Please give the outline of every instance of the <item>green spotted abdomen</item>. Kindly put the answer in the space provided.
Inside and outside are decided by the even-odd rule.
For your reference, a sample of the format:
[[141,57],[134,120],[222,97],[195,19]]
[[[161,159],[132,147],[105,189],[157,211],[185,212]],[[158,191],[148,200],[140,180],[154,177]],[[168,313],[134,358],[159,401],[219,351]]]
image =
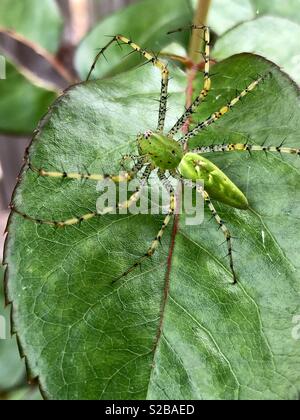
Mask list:
[[193,181],[202,180],[204,183],[204,188],[210,196],[211,198],[235,208],[242,209],[247,209],[249,205],[247,199],[240,189],[215,165],[212,162],[200,155],[195,153],[187,153],[183,158],[179,164],[178,169],[182,177]]

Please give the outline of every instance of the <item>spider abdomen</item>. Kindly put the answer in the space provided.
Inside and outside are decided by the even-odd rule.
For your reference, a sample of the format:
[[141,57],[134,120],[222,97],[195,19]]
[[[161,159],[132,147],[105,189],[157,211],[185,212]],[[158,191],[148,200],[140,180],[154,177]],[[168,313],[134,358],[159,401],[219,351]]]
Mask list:
[[186,153],[184,156],[179,165],[178,169],[182,177],[194,181],[200,180],[204,182],[204,187],[210,196],[211,198],[235,208],[242,209],[246,209],[249,207],[248,200],[242,192],[217,166],[207,159],[196,153]]
[[141,136],[138,140],[140,154],[148,157],[148,160],[152,163],[154,167],[157,167],[163,170],[169,170],[176,169],[181,161],[183,157],[183,153],[182,148],[178,142],[173,139],[158,133],[148,132]]

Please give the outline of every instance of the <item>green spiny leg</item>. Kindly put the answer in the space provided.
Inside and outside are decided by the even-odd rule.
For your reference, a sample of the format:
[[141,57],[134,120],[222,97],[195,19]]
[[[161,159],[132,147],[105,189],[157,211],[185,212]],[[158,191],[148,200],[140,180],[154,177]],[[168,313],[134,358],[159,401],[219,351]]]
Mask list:
[[143,168],[145,164],[145,161],[143,157],[140,156],[130,155],[131,154],[122,156],[122,158],[120,162],[120,165],[125,171],[127,173],[125,166],[125,162],[129,160],[132,162],[133,162],[133,166],[130,172],[136,173],[140,172]]
[[142,178],[139,185],[136,190],[127,201],[118,204],[117,207],[108,207],[100,214],[96,212],[90,212],[78,217],[74,217],[67,220],[61,221],[45,220],[37,218],[30,216],[16,208],[16,206],[12,203],[10,206],[11,210],[19,215],[25,219],[36,223],[42,225],[47,225],[52,226],[56,228],[60,228],[69,226],[73,226],[92,219],[96,217],[99,217],[112,212],[118,209],[122,209],[126,208],[128,209],[135,203],[139,200],[142,190],[148,180],[150,172],[150,168],[146,168]]
[[172,184],[169,178],[169,177],[166,176],[165,171],[164,171],[160,169],[158,171],[158,176],[162,183],[165,189],[170,193],[174,192],[174,189]]
[[120,165],[125,171],[125,162],[128,161],[134,162],[136,160],[137,156],[130,154],[125,154],[127,155],[123,155],[120,161]]
[[111,179],[113,182],[117,183],[129,181],[132,177],[132,174],[126,173],[121,174],[117,175],[99,174],[93,174],[86,172],[87,173],[71,172],[62,171],[64,172],[51,171],[47,171],[43,169],[39,169],[34,167],[30,162],[28,166],[31,170],[39,175],[39,176],[44,177],[55,178],[59,179],[82,180],[89,180],[98,182],[107,179]]
[[162,240],[163,235],[175,212],[175,207],[176,205],[175,200],[175,196],[174,191],[170,183],[170,201],[169,210],[167,215],[164,220],[160,230],[149,248],[146,254],[140,258],[119,277],[112,282],[115,283],[119,280],[125,277],[133,271],[145,261],[153,256]]
[[271,74],[269,72],[265,75],[260,77],[252,82],[246,89],[241,92],[233,99],[226,105],[224,106],[218,111],[214,113],[206,120],[197,125],[196,127],[180,139],[178,140],[183,144],[184,144],[193,137],[206,128],[212,124],[217,121],[227,113],[240,101],[249,93],[251,92]]
[[154,55],[150,53],[143,49],[138,45],[131,40],[127,38],[122,35],[116,35],[110,40],[106,46],[102,48],[95,58],[87,78],[89,80],[94,69],[97,63],[100,58],[111,45],[115,42],[121,47],[121,43],[125,44],[131,47],[134,51],[139,53],[149,62],[150,62],[161,71],[162,79],[161,84],[160,105],[159,112],[158,125],[157,130],[163,132],[166,115],[168,95],[169,71],[166,64],[161,61]]
[[207,153],[224,152],[232,152],[236,151],[241,152],[246,151],[250,153],[252,152],[261,151],[266,152],[264,153],[271,152],[289,154],[296,155],[300,156],[300,148],[283,147],[282,145],[278,146],[265,146],[253,145],[248,143],[244,143],[232,144],[223,144],[207,146],[200,147],[192,151],[201,154]]
[[192,180],[186,179],[176,173],[176,172],[172,174],[176,179],[181,181],[185,185],[195,188],[198,193],[202,196],[204,201],[208,206],[211,212],[213,217],[219,226],[225,236],[228,250],[228,255],[230,262],[230,268],[232,273],[233,279],[233,284],[237,284],[237,277],[234,269],[233,256],[232,238],[231,234],[229,230],[226,226],[225,223],[218,214],[214,206],[211,201],[209,194],[206,192],[202,186],[197,186]]
[[[169,132],[167,136],[173,137],[180,129],[188,119],[195,113],[197,109],[203,101],[207,96],[211,88],[211,81],[209,71],[210,73],[210,31],[208,27],[202,26],[192,25],[191,28],[197,30],[195,29],[200,29],[204,30],[204,37],[205,47],[204,51],[203,56],[205,62],[204,77],[204,85],[202,90],[199,95],[192,104],[180,118]],[[168,33],[176,32],[181,30],[176,31],[172,31]]]
[[234,268],[233,257],[232,238],[231,234],[229,230],[226,226],[223,220],[221,219],[212,203],[210,198],[208,194],[203,188],[199,187],[197,187],[197,191],[201,194],[205,202],[208,206],[211,212],[213,217],[219,226],[225,236],[228,250],[228,255],[230,262],[230,268],[232,273],[233,279],[233,284],[237,284],[237,279],[236,274]]

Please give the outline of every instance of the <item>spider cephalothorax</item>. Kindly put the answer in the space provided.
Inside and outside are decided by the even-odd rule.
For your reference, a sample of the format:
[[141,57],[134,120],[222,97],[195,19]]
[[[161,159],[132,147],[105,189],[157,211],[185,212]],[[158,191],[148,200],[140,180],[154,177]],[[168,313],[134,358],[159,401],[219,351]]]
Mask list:
[[153,166],[162,170],[176,170],[182,159],[184,154],[181,145],[177,141],[158,132],[147,131],[145,134],[138,137],[138,146],[139,154],[149,161]]
[[[234,283],[237,279],[233,265],[232,246],[232,237],[224,222],[218,214],[210,198],[239,209],[248,209],[248,203],[247,198],[231,180],[215,165],[202,155],[216,151],[229,152],[259,151],[284,153],[300,155],[300,149],[294,148],[270,146],[266,147],[248,144],[215,144],[211,146],[203,146],[193,150],[188,150],[185,146],[193,137],[228,113],[236,104],[268,77],[270,73],[255,77],[249,85],[226,104],[212,114],[204,121],[197,124],[189,131],[176,140],[175,137],[184,125],[196,111],[208,94],[211,88],[210,69],[210,32],[208,27],[192,25],[192,29],[204,31],[205,48],[203,56],[205,64],[204,71],[204,83],[203,88],[192,104],[183,114],[169,132],[164,132],[168,95],[169,71],[167,65],[156,56],[141,48],[131,40],[121,35],[115,35],[96,57],[88,76],[88,80],[99,58],[113,42],[127,45],[142,56],[160,70],[162,76],[160,102],[157,128],[138,135],[136,152],[132,155],[123,157],[122,161],[129,158],[133,164],[128,173],[117,175],[89,174],[47,171],[43,168],[35,168],[29,161],[28,169],[38,172],[39,176],[65,179],[99,181],[109,177],[115,183],[125,182],[136,176],[139,180],[139,186],[129,199],[114,206],[106,208],[104,213],[120,209],[128,208],[139,200],[143,188],[147,183],[152,171],[156,170],[160,179],[170,192],[170,199],[169,210],[158,233],[146,253],[125,272],[120,277],[126,276],[146,259],[152,256],[157,249],[164,233],[176,209],[175,193],[169,176],[191,183],[201,196],[209,208],[215,220],[225,236],[228,249],[228,255]],[[12,209],[26,219],[39,224],[44,224],[54,227],[66,227],[79,224],[96,217],[101,217],[97,210],[64,221],[44,220],[28,215],[21,211],[12,204]],[[204,187],[199,186],[198,180],[203,181]]]

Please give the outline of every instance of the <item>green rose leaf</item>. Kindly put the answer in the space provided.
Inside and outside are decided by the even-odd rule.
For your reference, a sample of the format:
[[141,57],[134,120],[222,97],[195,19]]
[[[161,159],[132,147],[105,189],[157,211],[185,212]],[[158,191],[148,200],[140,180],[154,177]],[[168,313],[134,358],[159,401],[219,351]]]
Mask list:
[[[298,399],[300,387],[300,347],[293,333],[293,317],[300,313],[299,217],[300,187],[299,175],[300,163],[296,156],[255,153],[251,154],[234,152],[210,157],[245,192],[251,205],[248,211],[237,210],[215,203],[217,209],[235,237],[235,264],[239,282],[233,287],[225,247],[218,247],[224,239],[213,222],[196,226],[187,226],[181,216],[170,267],[168,263],[172,226],[166,233],[158,253],[125,279],[113,285],[112,281],[146,251],[162,223],[163,216],[141,215],[106,215],[75,226],[58,229],[33,223],[15,214],[11,219],[5,257],[8,273],[8,299],[13,302],[13,321],[32,377],[38,377],[44,393],[49,399]],[[156,126],[157,106],[160,78],[156,70],[147,66],[112,79],[81,84],[72,88],[54,104],[32,144],[29,157],[34,166],[48,170],[83,171],[116,173],[119,169],[120,154],[132,151],[136,133]],[[196,119],[205,119],[260,74],[273,73],[228,114],[192,141],[190,147],[226,141],[262,143],[266,141],[279,146],[285,138],[288,146],[300,146],[300,113],[298,88],[276,66],[260,57],[242,53],[215,65],[212,91]],[[93,183],[44,178],[25,168],[14,199],[17,209],[40,219],[62,220],[94,210],[98,194]],[[182,112],[186,82],[182,73],[172,70],[171,94],[167,123],[168,129]],[[167,286],[166,271],[170,277],[170,290]]]
[[218,60],[221,60],[234,54],[242,52],[249,52],[259,54],[273,61],[285,71],[296,81],[300,84],[300,55],[299,51],[300,25],[283,18],[264,16],[252,21],[243,23],[228,32],[216,41],[212,56]]
[[[271,1],[267,0],[251,0],[253,5],[256,10],[257,14],[268,14],[274,16],[284,17],[292,20],[296,22],[300,23],[300,0],[288,0],[290,1],[274,0]],[[280,34],[280,32],[277,33]]]
[[57,95],[51,87],[43,86],[41,81],[36,78],[27,71],[14,65],[6,60],[6,78],[0,81],[0,132],[12,134],[31,134],[38,122]]
[[20,388],[4,394],[0,396],[0,401],[3,400],[8,401],[6,400],[13,401],[21,401],[19,400],[33,401],[31,400],[37,401],[42,400],[42,398],[39,390],[37,387],[29,386],[25,386]]
[[1,0],[0,5],[0,29],[12,30],[20,34],[29,40],[41,46],[54,54],[58,48],[63,28],[63,20],[56,2],[53,0]]
[[[228,30],[232,28],[240,23],[254,18],[255,14],[253,6],[251,3],[251,0],[243,0],[242,2],[239,0],[227,0],[226,3],[222,0],[212,0],[211,6],[209,11],[208,20],[208,24],[215,33],[219,36]],[[195,6],[198,0],[194,0]]]
[[4,269],[0,264],[0,336],[0,395],[4,390],[10,389],[19,384],[22,383],[25,376],[25,368],[23,363],[20,358],[16,342],[16,338],[10,338],[9,332],[10,308],[5,308],[3,285]]

